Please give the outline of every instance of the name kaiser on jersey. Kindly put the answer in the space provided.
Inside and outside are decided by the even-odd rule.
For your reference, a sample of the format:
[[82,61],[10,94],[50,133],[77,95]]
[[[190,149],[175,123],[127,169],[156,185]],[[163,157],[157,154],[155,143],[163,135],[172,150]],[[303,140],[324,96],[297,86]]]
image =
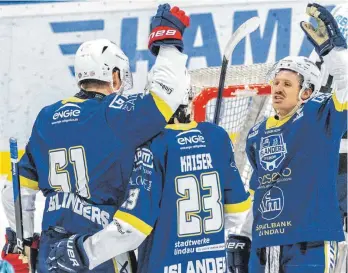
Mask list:
[[213,169],[212,160],[210,153],[204,153],[202,154],[195,154],[183,156],[180,157],[181,171],[182,172],[186,172],[202,170]]

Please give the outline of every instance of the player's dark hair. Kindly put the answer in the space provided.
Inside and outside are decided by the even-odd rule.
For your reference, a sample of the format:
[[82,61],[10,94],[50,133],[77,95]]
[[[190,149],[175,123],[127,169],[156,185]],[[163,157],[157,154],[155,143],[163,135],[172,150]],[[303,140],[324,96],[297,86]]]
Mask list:
[[180,105],[178,109],[176,111],[172,116],[168,122],[168,124],[174,124],[174,120],[175,118],[181,123],[190,123],[191,121],[190,116],[191,116],[188,112],[188,106],[186,105]]
[[[284,68],[279,70],[280,71],[289,71],[293,72],[297,74],[299,78],[299,83],[301,89],[303,87],[304,79],[303,75],[302,75],[295,71],[288,69]],[[311,91],[314,92],[315,88],[314,84],[310,84],[309,87],[309,89],[313,90]]]

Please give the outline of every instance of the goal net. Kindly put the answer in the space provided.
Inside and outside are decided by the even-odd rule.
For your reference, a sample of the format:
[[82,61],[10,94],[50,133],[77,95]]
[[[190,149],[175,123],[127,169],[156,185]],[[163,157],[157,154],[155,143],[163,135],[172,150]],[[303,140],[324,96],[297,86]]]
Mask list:
[[[249,188],[249,182],[251,175],[251,169],[245,153],[245,145],[248,132],[256,123],[273,114],[273,110],[271,106],[271,89],[266,80],[268,71],[272,68],[273,64],[255,64],[251,65],[230,66],[227,71],[219,120],[219,125],[223,127],[228,133],[234,144],[235,158],[236,163],[246,188]],[[197,122],[206,121],[213,122],[221,67],[209,67],[190,71],[192,89],[195,95],[193,102],[193,107],[194,118]]]

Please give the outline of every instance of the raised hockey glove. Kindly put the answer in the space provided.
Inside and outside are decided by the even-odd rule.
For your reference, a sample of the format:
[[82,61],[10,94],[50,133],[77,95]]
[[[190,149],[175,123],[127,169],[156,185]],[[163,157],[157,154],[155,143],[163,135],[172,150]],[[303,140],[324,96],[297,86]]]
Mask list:
[[[16,240],[16,234],[11,228],[6,228],[5,242],[5,246],[4,246],[1,254],[1,258],[11,264],[14,269],[16,273],[27,273],[30,271],[29,267],[31,263],[33,269],[36,263],[37,252],[39,244],[39,234],[34,234],[33,238],[28,239],[24,241],[25,251],[31,251],[30,255],[26,256],[18,253],[17,249]],[[30,259],[27,257],[30,256]]]
[[161,45],[172,45],[178,48],[179,51],[182,52],[184,47],[182,39],[183,39],[184,30],[189,26],[190,22],[190,18],[186,15],[184,11],[175,6],[176,7],[171,8],[169,4],[159,5],[156,15],[152,19],[150,27],[150,33],[148,47],[153,55],[157,56]]
[[311,23],[302,21],[300,25],[309,40],[313,45],[315,49],[319,56],[324,56],[328,54],[334,47],[340,47],[347,48],[347,43],[339,29],[338,25],[335,19],[331,13],[325,8],[318,4],[315,3],[307,5],[306,13],[315,19],[317,23],[317,29]]
[[83,246],[83,241],[89,236],[85,235],[83,236],[75,234],[68,238],[61,240],[53,245],[46,261],[49,271],[55,273],[62,272],[67,272],[74,273],[79,272],[83,270],[88,270],[89,262],[88,258]]
[[227,242],[226,240],[227,261],[227,265],[229,272],[234,273],[248,273],[248,265],[250,254],[250,250],[251,242],[249,238],[242,236],[233,235],[229,235]]

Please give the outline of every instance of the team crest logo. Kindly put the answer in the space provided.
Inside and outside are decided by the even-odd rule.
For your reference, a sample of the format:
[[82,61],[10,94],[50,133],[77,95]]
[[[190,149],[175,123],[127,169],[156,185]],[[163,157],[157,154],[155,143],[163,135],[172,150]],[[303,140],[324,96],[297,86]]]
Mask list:
[[276,135],[271,135],[266,137],[262,137],[261,139],[259,155],[260,159],[260,163],[263,169],[267,171],[272,171],[278,167],[285,158],[285,157],[287,153],[286,144],[284,143],[283,136],[282,134],[274,134]]

